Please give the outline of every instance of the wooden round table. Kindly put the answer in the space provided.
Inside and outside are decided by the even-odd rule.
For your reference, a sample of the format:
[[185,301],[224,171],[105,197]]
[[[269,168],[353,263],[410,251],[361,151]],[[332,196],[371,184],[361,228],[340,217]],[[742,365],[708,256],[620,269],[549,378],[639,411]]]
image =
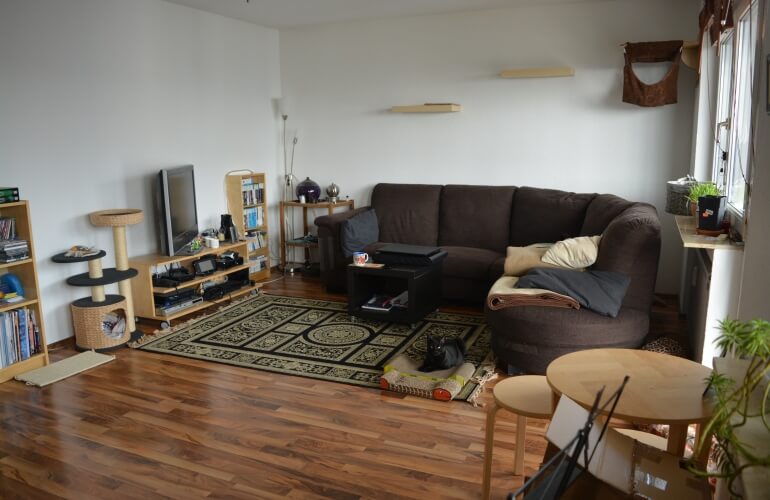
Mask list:
[[556,397],[563,394],[589,410],[599,389],[606,385],[603,402],[620,386],[625,375],[630,377],[612,416],[635,423],[670,425],[667,451],[678,456],[684,455],[688,424],[703,424],[712,417],[713,405],[710,398],[702,398],[707,384],[706,379],[712,370],[700,364],[675,356],[642,350],[622,349],[593,349],[571,353],[556,359],[547,368],[547,380]]

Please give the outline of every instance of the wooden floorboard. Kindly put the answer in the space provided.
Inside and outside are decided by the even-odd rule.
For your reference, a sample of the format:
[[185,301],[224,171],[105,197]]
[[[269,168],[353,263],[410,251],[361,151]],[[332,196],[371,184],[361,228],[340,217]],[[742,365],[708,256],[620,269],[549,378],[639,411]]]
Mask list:
[[[196,498],[387,499],[480,498],[485,410],[463,402],[444,403],[371,389],[296,377],[130,349],[115,352],[118,360],[39,390],[12,381],[0,385],[0,499],[62,498],[93,499],[142,498]],[[516,425],[513,416],[499,412],[492,477],[493,498],[503,498],[523,481],[512,475]],[[326,293],[317,280],[299,275],[271,282],[264,288],[270,293],[344,301],[345,295]],[[540,464],[545,448],[544,433],[548,422],[529,419],[524,474],[532,474]],[[672,335],[682,331],[674,299],[667,296],[655,309],[652,329]],[[75,354],[69,341],[51,349],[54,361]],[[481,308],[448,303],[443,310],[481,314]],[[490,401],[492,381],[478,400],[483,404]],[[143,331],[153,330],[154,324],[139,323]]]

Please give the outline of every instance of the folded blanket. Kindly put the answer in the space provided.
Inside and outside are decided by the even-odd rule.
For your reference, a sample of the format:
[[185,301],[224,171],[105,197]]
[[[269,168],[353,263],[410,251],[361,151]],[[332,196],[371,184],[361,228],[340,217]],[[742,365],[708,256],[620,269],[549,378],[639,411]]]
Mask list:
[[514,276],[503,276],[494,283],[489,292],[487,299],[487,304],[490,310],[496,310],[509,307],[520,306],[537,306],[567,308],[580,309],[580,304],[570,296],[554,292],[546,289],[526,288],[515,288],[519,278]]
[[547,289],[559,294],[563,294],[574,298],[580,305],[597,313],[615,318],[618,314],[625,294],[630,283],[630,279],[627,275],[617,272],[592,270],[583,272],[574,270],[562,269],[548,269],[536,268],[520,278],[514,286],[518,288],[534,290]]

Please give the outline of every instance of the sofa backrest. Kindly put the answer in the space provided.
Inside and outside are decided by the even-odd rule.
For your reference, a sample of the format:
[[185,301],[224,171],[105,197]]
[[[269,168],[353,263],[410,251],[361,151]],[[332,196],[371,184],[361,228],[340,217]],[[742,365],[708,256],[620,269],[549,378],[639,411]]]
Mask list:
[[614,195],[606,194],[600,194],[595,197],[588,206],[580,233],[581,236],[590,236],[602,234],[612,220],[634,203]]
[[400,243],[433,246],[438,245],[440,199],[443,186],[439,185],[404,184],[394,184],[380,183],[375,186],[372,193],[371,206],[376,210],[380,234],[380,241],[392,243]]
[[516,191],[513,202],[510,231],[510,246],[524,246],[536,243],[549,243],[580,235],[586,214],[587,208],[596,195],[567,192],[558,190],[527,187],[521,187]]
[[631,281],[623,302],[623,306],[648,311],[651,307],[657,274],[661,243],[660,236],[660,224],[655,207],[645,203],[631,203],[631,205],[611,220],[602,233],[597,260],[593,267],[597,270],[621,272],[629,276]]
[[509,241],[509,223],[516,187],[495,186],[446,185],[443,190],[441,197],[439,235],[438,245],[447,246],[460,246],[487,249],[504,253]]

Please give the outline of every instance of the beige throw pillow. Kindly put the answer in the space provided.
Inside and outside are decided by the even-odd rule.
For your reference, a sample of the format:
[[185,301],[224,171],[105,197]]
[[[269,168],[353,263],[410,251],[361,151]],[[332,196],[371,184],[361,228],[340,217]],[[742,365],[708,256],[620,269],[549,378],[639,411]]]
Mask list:
[[537,267],[544,267],[553,268],[558,266],[542,262],[541,259],[552,244],[534,244],[526,247],[508,247],[504,264],[504,275],[509,276],[522,276],[527,273],[530,269]]
[[583,269],[593,265],[598,256],[598,247],[601,236],[586,236],[584,237],[570,238],[556,243],[548,249],[542,257],[542,261],[560,267],[572,269]]

